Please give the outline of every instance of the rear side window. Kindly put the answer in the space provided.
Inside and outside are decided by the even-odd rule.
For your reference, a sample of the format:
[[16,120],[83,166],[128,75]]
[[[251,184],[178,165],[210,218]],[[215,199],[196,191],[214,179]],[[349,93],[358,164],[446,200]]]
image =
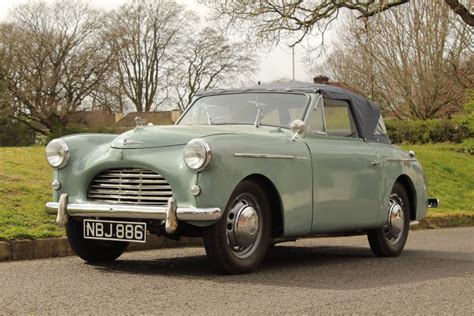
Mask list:
[[326,126],[326,131],[327,135],[331,136],[350,137],[358,137],[358,133],[350,110],[349,103],[346,101],[328,99],[324,99],[324,111]]

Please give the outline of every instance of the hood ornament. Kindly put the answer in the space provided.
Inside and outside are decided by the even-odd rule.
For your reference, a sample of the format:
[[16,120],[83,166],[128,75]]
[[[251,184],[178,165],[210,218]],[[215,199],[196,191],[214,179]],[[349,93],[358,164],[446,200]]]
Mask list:
[[135,121],[137,129],[139,127],[141,127],[145,126],[145,119],[143,117],[137,116],[136,118],[135,116]]

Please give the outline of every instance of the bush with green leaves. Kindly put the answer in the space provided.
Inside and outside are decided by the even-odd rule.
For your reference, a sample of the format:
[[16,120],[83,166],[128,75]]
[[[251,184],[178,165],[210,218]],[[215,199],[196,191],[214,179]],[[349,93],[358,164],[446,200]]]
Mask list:
[[35,144],[35,133],[24,124],[10,118],[4,116],[0,116],[0,146],[7,146],[11,147],[22,146],[29,146]]
[[474,138],[470,138],[465,140],[460,144],[460,148],[459,151],[473,155],[474,155]]
[[103,133],[118,134],[124,132],[126,129],[123,128],[103,126],[105,127],[92,128],[82,125],[78,125],[70,124],[70,125],[62,129],[52,133],[48,136],[47,141],[64,136],[73,134],[84,133]]
[[474,118],[472,114],[461,116],[450,119],[432,120],[427,120],[423,121],[419,120],[408,121],[398,120],[387,120],[385,121],[388,134],[392,143],[399,144],[403,143],[416,144],[439,143],[445,142],[460,143],[470,138],[474,138]]

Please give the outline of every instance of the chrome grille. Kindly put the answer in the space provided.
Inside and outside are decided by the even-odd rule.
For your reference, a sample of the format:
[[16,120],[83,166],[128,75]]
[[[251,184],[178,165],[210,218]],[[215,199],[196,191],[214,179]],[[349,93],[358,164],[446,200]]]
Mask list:
[[140,168],[128,168],[126,169],[110,169],[102,172],[93,179],[89,186],[87,196],[89,200],[107,203],[122,204],[153,205],[166,205],[168,200],[172,195],[171,187],[165,178],[153,171]]

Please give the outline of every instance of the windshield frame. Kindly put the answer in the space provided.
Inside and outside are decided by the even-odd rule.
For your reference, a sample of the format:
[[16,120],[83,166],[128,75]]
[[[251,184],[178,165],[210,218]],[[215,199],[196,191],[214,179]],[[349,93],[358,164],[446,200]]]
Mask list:
[[[272,91],[247,91],[237,92],[235,91],[223,92],[212,94],[202,95],[197,98],[189,105],[176,122],[175,125],[180,125],[180,123],[187,113],[200,99],[208,97],[226,95],[256,94],[274,94],[297,95],[301,95],[306,97],[306,102],[304,106],[304,110],[301,118],[299,119],[304,121],[307,115],[308,110],[313,102],[311,95],[311,93],[298,92],[288,91]],[[194,125],[198,126],[229,125],[247,125],[245,126],[256,125],[253,123],[222,123],[218,124],[190,124],[189,127]],[[260,126],[264,126],[280,128],[290,129],[290,125],[286,126],[265,124],[260,123]]]

